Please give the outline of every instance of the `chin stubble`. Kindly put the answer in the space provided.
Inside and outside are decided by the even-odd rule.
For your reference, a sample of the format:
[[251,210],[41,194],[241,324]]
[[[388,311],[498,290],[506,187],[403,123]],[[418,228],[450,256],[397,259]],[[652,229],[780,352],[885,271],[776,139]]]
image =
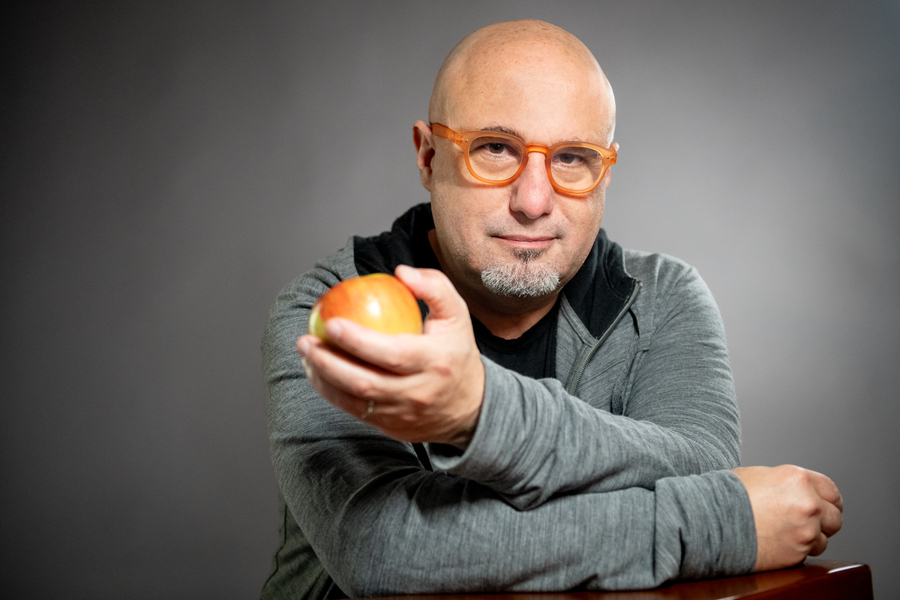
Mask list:
[[534,260],[544,252],[540,250],[518,250],[514,253],[518,259],[516,263],[492,266],[485,269],[481,272],[482,282],[488,290],[498,295],[527,298],[547,295],[556,291],[560,280],[559,273],[546,265],[534,264]]

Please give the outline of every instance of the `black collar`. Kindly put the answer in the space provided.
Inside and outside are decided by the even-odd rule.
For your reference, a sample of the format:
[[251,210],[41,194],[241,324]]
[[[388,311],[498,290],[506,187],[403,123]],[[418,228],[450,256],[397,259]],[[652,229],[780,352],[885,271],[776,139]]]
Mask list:
[[[573,279],[564,287],[563,292],[573,309],[594,337],[599,337],[614,320],[631,294],[637,282],[625,272],[622,248],[608,239],[605,231],[601,229],[587,258]],[[429,242],[427,233],[435,227],[430,203],[424,203],[411,208],[394,222],[390,231],[373,237],[354,237],[354,258],[357,270],[360,275],[377,272],[393,273],[397,265],[404,264],[422,268],[440,268]]]

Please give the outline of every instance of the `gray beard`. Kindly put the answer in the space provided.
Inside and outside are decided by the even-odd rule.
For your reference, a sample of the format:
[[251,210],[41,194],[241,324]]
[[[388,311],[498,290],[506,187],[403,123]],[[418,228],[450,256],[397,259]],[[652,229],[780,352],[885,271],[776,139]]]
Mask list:
[[544,296],[555,292],[559,284],[560,278],[559,273],[545,265],[535,265],[532,261],[543,253],[538,250],[518,250],[516,255],[520,262],[489,267],[481,271],[482,282],[489,291],[499,295],[525,298]]

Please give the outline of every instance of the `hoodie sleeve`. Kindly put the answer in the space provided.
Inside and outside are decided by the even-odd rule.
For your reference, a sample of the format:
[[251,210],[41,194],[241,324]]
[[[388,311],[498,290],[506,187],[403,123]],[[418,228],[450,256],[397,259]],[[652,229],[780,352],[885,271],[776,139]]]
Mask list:
[[[483,357],[486,377],[484,404],[475,435],[464,453],[443,445],[428,446],[434,467],[488,485],[519,510],[530,510],[560,494],[609,492],[637,487],[653,490],[658,480],[738,467],[740,452],[740,423],[721,319],[711,294],[695,270],[670,259],[659,263],[665,272],[645,278],[640,300],[633,309],[644,327],[634,326],[638,319],[624,318],[606,344],[595,350],[577,397],[555,379],[533,380],[503,368]],[[606,406],[619,403],[624,414],[611,414]]]

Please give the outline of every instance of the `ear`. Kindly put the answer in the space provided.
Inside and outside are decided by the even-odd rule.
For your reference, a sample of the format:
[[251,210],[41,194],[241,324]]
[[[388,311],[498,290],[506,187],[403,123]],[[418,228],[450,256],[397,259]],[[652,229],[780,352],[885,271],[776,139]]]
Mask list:
[[[612,165],[607,170],[604,176],[603,183],[604,188],[608,188],[611,181],[611,177]],[[619,144],[614,142],[610,147],[618,153],[619,148]]]
[[417,155],[417,163],[420,173],[422,184],[430,193],[433,172],[432,167],[432,161],[434,157],[434,141],[433,134],[429,125],[420,120],[414,124],[413,131],[413,139]]

